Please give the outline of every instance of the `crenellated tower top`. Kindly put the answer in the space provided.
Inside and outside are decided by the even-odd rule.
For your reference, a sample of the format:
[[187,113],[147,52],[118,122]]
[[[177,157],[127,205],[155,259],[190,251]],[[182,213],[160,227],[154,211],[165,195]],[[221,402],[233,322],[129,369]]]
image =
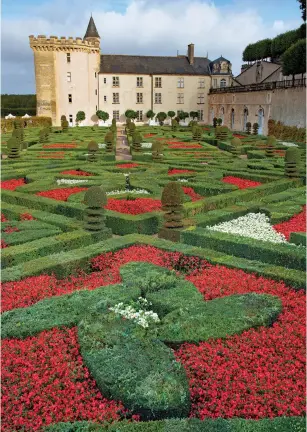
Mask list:
[[44,35],[40,35],[36,37],[30,34],[29,39],[30,43],[30,47],[35,51],[70,51],[82,51],[90,53],[100,53],[100,43],[99,39],[84,40],[79,37],[75,38],[71,37],[60,37],[52,36],[48,37]]

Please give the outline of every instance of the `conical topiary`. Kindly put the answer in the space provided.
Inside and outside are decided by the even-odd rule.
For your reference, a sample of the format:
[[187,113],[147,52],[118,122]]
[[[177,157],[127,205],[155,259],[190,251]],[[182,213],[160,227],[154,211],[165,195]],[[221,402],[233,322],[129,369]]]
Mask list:
[[246,131],[249,136],[251,133],[251,124],[252,123],[248,122],[246,124]]
[[172,119],[171,123],[171,127],[173,131],[176,131],[178,127],[178,122],[174,119]]
[[44,129],[41,129],[39,132],[39,142],[41,143],[45,143],[46,141],[46,134]]
[[98,186],[91,186],[86,192],[84,198],[84,202],[87,207],[86,208],[84,214],[84,224],[85,230],[95,232],[103,231],[106,227],[105,224],[104,207],[107,203],[107,198],[106,194],[102,188]]
[[163,153],[162,155],[164,144],[163,142],[157,140],[153,142],[152,147],[152,158],[155,162],[156,161],[163,159]]
[[269,136],[267,139],[266,147],[265,151],[265,155],[268,157],[274,157],[274,150],[277,142],[275,137],[273,136]]
[[112,132],[110,130],[105,136],[104,141],[106,145],[106,150],[107,152],[111,152],[113,151],[113,147],[114,137]]
[[87,148],[88,150],[89,155],[88,156],[88,161],[91,162],[96,162],[98,158],[97,151],[98,153],[99,147],[96,141],[90,141]]
[[68,121],[66,120],[62,120],[64,121],[61,121],[62,132],[64,132],[64,133],[68,131],[69,125]]
[[20,149],[19,144],[15,137],[11,137],[7,142],[8,156],[8,158],[13,159],[19,158],[20,156]]
[[194,126],[192,129],[193,139],[196,140],[200,140],[202,136],[202,128],[199,126]]
[[236,137],[234,137],[231,141],[231,152],[234,156],[238,156],[238,158],[241,154],[241,149],[242,143],[240,139]]
[[254,123],[253,126],[253,135],[258,135],[258,131],[259,127],[258,123]]
[[299,149],[295,147],[291,147],[286,150],[285,159],[285,175],[290,178],[295,177],[299,177],[299,169],[300,157],[300,153]]
[[12,134],[12,138],[16,139],[16,141],[18,145],[20,150],[21,150],[23,146],[22,145],[21,129],[19,128],[17,129],[13,129]]
[[136,128],[136,125],[132,122],[131,121],[128,125],[128,133],[131,137],[134,133]]
[[217,119],[215,116],[213,119],[213,127],[216,128],[217,124]]
[[224,141],[228,139],[228,128],[225,126],[217,126],[215,129],[215,135],[218,140],[222,140]]
[[169,182],[164,188],[162,194],[161,200],[162,206],[162,210],[165,212],[164,217],[165,221],[163,226],[168,229],[181,228],[183,227],[183,220],[182,222],[183,214],[183,191],[181,185],[177,182]]
[[133,145],[132,146],[134,151],[139,152],[141,150],[141,146],[142,138],[140,133],[136,131],[135,131],[132,136]]

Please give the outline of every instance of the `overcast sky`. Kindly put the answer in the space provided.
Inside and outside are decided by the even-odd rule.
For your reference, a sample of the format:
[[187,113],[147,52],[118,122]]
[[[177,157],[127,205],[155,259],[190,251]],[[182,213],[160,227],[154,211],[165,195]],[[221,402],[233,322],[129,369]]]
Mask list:
[[101,38],[101,52],[106,54],[163,55],[176,56],[178,50],[180,54],[186,54],[188,43],[195,43],[195,56],[207,56],[212,60],[222,55],[232,62],[234,75],[239,74],[242,61],[242,53],[246,45],[267,37],[272,37],[287,30],[296,28],[302,24],[299,3],[295,0],[205,0],[199,1],[185,0],[46,0],[2,0],[1,75],[1,93],[22,94],[35,93],[34,63],[32,50],[30,49],[28,36],[32,34],[36,36],[40,34],[63,36],[84,37],[91,11]]

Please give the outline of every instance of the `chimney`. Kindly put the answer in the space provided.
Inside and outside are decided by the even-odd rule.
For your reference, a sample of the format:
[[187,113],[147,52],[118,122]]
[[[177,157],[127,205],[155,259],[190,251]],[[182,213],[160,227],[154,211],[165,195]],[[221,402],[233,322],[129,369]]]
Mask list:
[[188,59],[190,64],[192,65],[194,62],[194,44],[192,43],[188,45]]

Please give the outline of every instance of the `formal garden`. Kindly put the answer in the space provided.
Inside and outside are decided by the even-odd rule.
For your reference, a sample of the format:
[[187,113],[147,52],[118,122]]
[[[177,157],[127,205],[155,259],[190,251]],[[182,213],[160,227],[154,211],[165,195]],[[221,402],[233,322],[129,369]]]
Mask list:
[[[3,431],[81,432],[85,431],[134,432],[305,432],[305,328],[306,204],[305,138],[302,131],[271,124],[269,137],[258,135],[257,125],[250,125],[247,132],[231,131],[216,118],[213,125],[201,125],[194,121],[183,127],[175,118],[168,126],[161,117],[159,126],[137,126],[130,118],[124,126],[113,124],[109,127],[69,127],[65,116],[60,127],[51,127],[49,119],[35,118],[26,127],[17,119],[6,122],[1,144],[2,162],[1,192],[2,304],[2,425]],[[117,156],[118,136],[125,136],[130,160]]]

